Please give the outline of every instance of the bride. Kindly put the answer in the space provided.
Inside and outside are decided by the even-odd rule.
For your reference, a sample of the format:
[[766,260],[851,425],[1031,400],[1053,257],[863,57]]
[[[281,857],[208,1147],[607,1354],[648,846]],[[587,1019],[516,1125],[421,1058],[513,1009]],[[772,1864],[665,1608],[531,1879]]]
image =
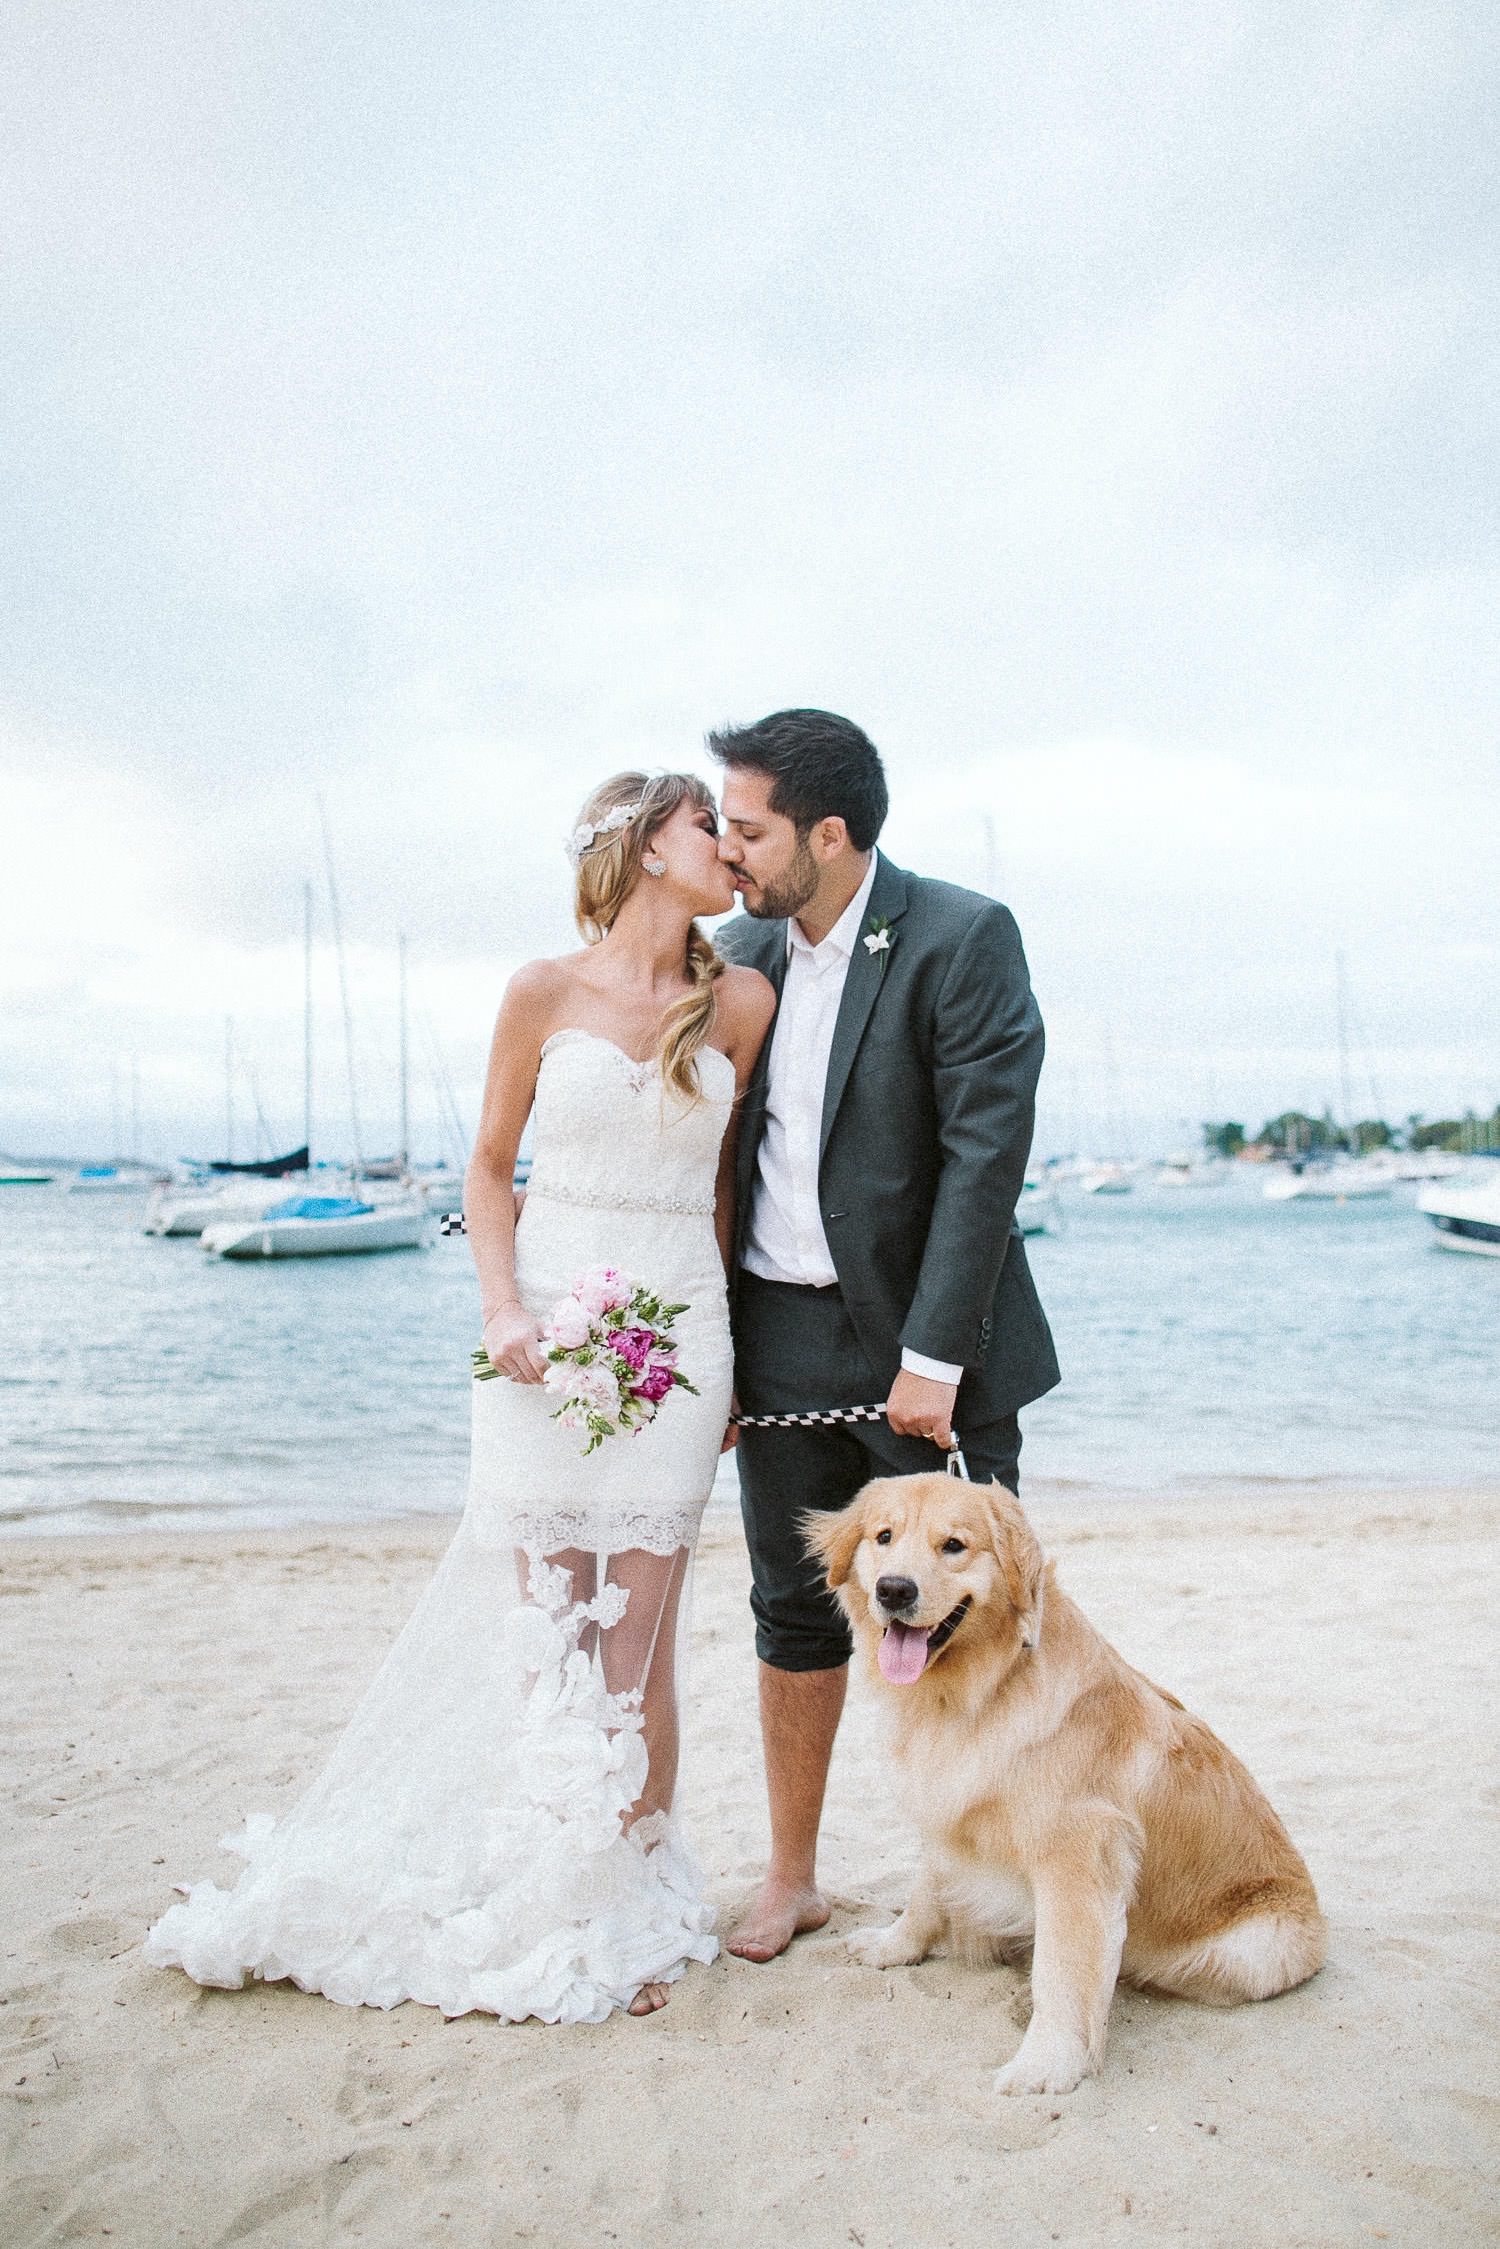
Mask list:
[[[724,1279],[732,1246],[735,1113],[775,1007],[771,985],[755,971],[722,964],[693,917],[726,912],[735,897],[708,788],[692,775],[630,773],[610,779],[589,798],[569,844],[584,951],[521,968],[500,1006],[465,1209],[481,1289],[484,1351],[503,1380],[475,1381],[468,1503],[447,1554],[318,1778],[279,1825],[259,1814],[226,1844],[248,1862],[232,1890],[198,1882],[149,1932],[146,1957],[213,1986],[283,1978],[344,2004],[428,2003],[450,2016],[481,2009],[511,2020],[602,2021],[617,2007],[650,2014],[689,1961],[716,1954],[701,1876],[672,1815],[678,1758],[679,1652],[689,1560],[726,1431],[732,1380]],[[544,1321],[591,1268],[686,1304],[672,1335],[689,1388],[673,1388],[637,1434],[616,1433],[586,1457],[544,1384]],[[534,1164],[519,1218],[511,1186],[522,1129],[535,1111]]]

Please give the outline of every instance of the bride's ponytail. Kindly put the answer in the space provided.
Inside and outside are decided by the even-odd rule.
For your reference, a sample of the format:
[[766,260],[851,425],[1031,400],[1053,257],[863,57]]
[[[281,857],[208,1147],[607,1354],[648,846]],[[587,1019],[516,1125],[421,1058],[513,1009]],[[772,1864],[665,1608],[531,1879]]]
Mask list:
[[686,1097],[695,1099],[701,1091],[695,1056],[708,1039],[716,1017],[715,981],[723,974],[725,963],[695,922],[690,927],[687,944],[687,965],[694,987],[667,1010],[662,1025],[659,1058],[662,1081]]

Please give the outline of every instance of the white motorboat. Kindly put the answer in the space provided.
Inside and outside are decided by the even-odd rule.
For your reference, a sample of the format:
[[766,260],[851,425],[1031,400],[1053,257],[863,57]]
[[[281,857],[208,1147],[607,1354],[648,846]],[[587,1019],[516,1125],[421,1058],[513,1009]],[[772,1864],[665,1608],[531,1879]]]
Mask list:
[[1402,1152],[1395,1159],[1395,1176],[1400,1182],[1421,1183],[1437,1182],[1455,1178],[1467,1169],[1467,1159],[1459,1154],[1440,1149]]
[[421,1197],[411,1196],[378,1204],[338,1196],[299,1196],[284,1199],[250,1221],[209,1226],[202,1234],[202,1246],[207,1253],[234,1260],[362,1254],[426,1246],[432,1231],[432,1214]]
[[1155,1176],[1155,1185],[1172,1189],[1197,1189],[1221,1186],[1226,1176],[1226,1167],[1221,1161],[1207,1162],[1183,1154],[1166,1157],[1158,1167]]
[[1128,1171],[1122,1164],[1110,1162],[1088,1164],[1078,1174],[1078,1184],[1082,1192],[1091,1195],[1123,1195],[1133,1191],[1133,1183]]
[[66,1188],[69,1193],[115,1194],[142,1193],[156,1186],[168,1183],[169,1175],[146,1166],[126,1164],[82,1165]]
[[0,1186],[50,1184],[55,1175],[49,1170],[0,1161]]
[[1385,1168],[1368,1169],[1361,1159],[1345,1159],[1296,1161],[1278,1167],[1262,1188],[1264,1198],[1273,1201],[1323,1201],[1341,1203],[1387,1196],[1393,1191],[1392,1173]]
[[1438,1247],[1500,1258],[1500,1166],[1494,1176],[1478,1177],[1467,1174],[1458,1180],[1429,1185],[1417,1197],[1417,1208],[1432,1221]]
[[286,1178],[269,1180],[242,1178],[217,1184],[159,1188],[153,1195],[142,1230],[154,1236],[179,1238],[201,1235],[208,1226],[249,1222],[260,1217],[275,1204],[287,1199],[290,1184]]

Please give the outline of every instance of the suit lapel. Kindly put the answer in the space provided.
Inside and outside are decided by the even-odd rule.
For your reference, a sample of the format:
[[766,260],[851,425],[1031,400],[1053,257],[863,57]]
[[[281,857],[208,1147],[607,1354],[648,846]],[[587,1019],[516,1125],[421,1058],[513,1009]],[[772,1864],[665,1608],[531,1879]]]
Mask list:
[[[820,1163],[864,1032],[887,975],[897,940],[894,926],[907,907],[907,884],[903,873],[881,855],[864,918],[855,941],[838,1012],[825,1083],[819,1146]],[[864,942],[872,920],[885,920],[892,925],[890,951],[872,953]]]
[[[737,1189],[740,1229],[746,1225],[766,1106],[769,1060],[775,1025],[774,1015],[746,1090],[740,1125],[737,1168]],[[734,950],[740,964],[760,970],[774,986],[778,1011],[785,981],[787,944],[785,919],[752,923],[746,942]]]

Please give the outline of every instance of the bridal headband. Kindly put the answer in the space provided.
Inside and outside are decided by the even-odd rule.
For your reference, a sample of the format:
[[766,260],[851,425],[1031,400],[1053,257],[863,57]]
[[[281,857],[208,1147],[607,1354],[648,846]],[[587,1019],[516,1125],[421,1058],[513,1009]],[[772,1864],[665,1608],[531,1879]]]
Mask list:
[[592,824],[584,823],[575,828],[565,845],[568,858],[575,868],[579,865],[583,856],[601,840],[617,833],[628,825],[640,813],[644,799],[632,803],[617,805],[609,810],[599,822]]

